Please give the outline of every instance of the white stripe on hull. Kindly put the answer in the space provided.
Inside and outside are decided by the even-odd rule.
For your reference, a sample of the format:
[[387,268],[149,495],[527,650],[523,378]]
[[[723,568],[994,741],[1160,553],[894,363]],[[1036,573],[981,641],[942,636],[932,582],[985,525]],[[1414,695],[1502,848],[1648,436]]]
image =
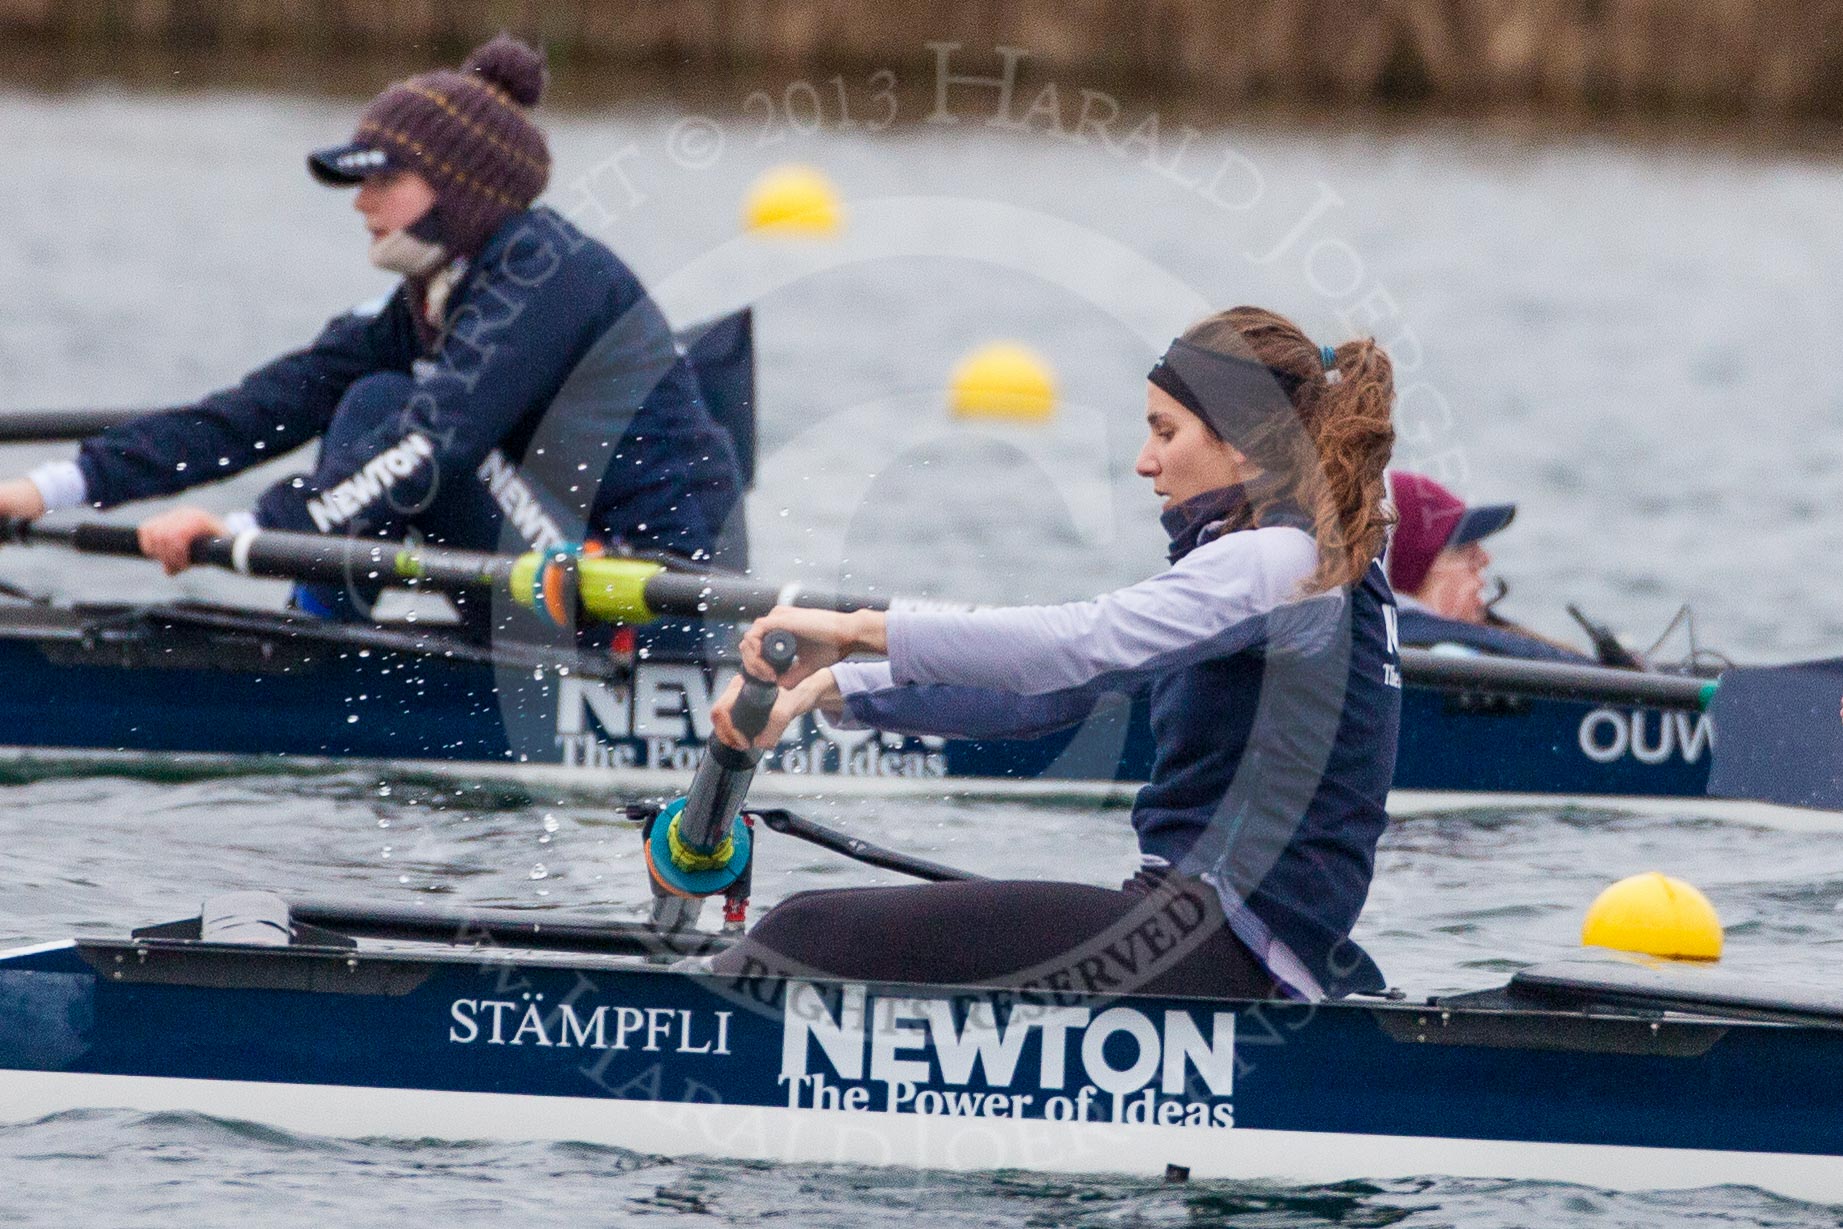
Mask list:
[[[440,760],[372,760],[353,758],[242,755],[79,749],[0,747],[0,757],[18,764],[112,763],[136,766],[156,762],[200,769],[270,767],[278,771],[376,771],[426,773],[461,779],[514,780],[564,788],[620,791],[642,795],[668,796],[684,792],[691,774],[670,769],[567,767],[559,764]],[[1394,790],[1388,797],[1389,810],[1396,818],[1464,810],[1567,807],[1615,813],[1710,819],[1792,832],[1843,833],[1843,812],[1798,808],[1748,800],[1688,797]],[[816,792],[843,797],[932,797],[1023,799],[1067,799],[1107,805],[1129,805],[1143,782],[1108,782],[1089,779],[818,775],[762,772],[751,782],[752,797],[805,798]]]
[[1782,1154],[1230,1129],[1079,1124],[679,1103],[11,1071],[0,1072],[0,1120],[21,1122],[72,1109],[121,1108],[146,1112],[189,1111],[335,1137],[582,1141],[651,1153],[804,1163],[843,1163],[957,1170],[1019,1169],[1065,1173],[1117,1173],[1154,1178],[1170,1163],[1189,1167],[1194,1178],[1317,1183],[1430,1175],[1572,1182],[1603,1189],[1654,1190],[1742,1184],[1818,1202],[1843,1202],[1843,1158]]

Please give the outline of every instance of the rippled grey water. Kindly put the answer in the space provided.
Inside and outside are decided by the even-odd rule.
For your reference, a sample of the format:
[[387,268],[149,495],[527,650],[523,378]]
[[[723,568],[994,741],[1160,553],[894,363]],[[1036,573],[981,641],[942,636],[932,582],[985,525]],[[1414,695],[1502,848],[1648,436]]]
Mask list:
[[[1152,499],[1132,473],[1142,375],[1156,344],[1208,304],[1271,303],[1333,340],[1370,318],[1403,360],[1405,459],[1449,474],[1472,495],[1521,501],[1518,524],[1494,544],[1520,617],[1563,636],[1569,599],[1647,639],[1689,600],[1705,643],[1754,661],[1833,651],[1843,634],[1835,561],[1843,547],[1843,361],[1836,352],[1843,176],[1825,160],[1728,148],[1551,139],[1432,127],[1397,133],[1266,126],[1212,131],[1160,175],[1133,150],[987,128],[969,101],[961,124],[799,135],[737,99],[705,106],[712,129],[673,107],[554,118],[557,204],[607,215],[598,232],[643,271],[681,321],[755,301],[762,346],[763,469],[750,516],[762,572],[994,599],[1077,597],[1148,574],[1162,558]],[[1837,1213],[1739,1190],[1623,1196],[1535,1184],[1435,1181],[1302,1189],[679,1163],[584,1147],[316,1139],[186,1117],[101,1113],[0,1129],[0,1223],[297,1225],[406,1216],[457,1223],[606,1224],[673,1214],[828,1223],[1321,1225],[1836,1224]],[[344,199],[306,182],[300,153],[345,131],[350,107],[322,100],[245,94],[151,96],[100,90],[66,95],[0,94],[0,129],[22,174],[0,201],[0,407],[179,402],[310,336],[325,316],[381,290]],[[0,776],[0,940],[107,931],[183,913],[207,890],[248,885],[343,897],[440,892],[468,902],[637,916],[646,905],[635,838],[612,799],[544,788],[350,772],[193,775],[9,770]],[[1404,817],[1389,834],[1361,935],[1396,981],[1419,992],[1488,984],[1518,964],[1570,949],[1586,902],[1610,878],[1656,866],[1702,884],[1730,924],[1730,962],[1794,977],[1827,966],[1843,932],[1843,844],[1833,835],[1556,807]],[[1072,805],[818,800],[814,810],[864,835],[981,871],[1118,880],[1133,863],[1123,813]],[[944,374],[968,346],[995,335],[1027,339],[1058,367],[1067,404],[1045,430],[955,425],[941,411]],[[738,239],[737,199],[757,170],[788,158],[824,164],[852,210],[846,238],[818,246]],[[205,594],[275,601],[274,587],[197,574],[169,584],[139,567],[4,553],[0,578],[69,596]],[[756,885],[762,905],[793,890],[878,877],[770,839]],[[274,470],[207,493],[220,509],[244,504]],[[1232,166],[1211,199],[1174,180]],[[0,457],[9,471],[61,450],[15,447]]]
[[[654,1223],[661,1217],[697,1217],[691,1224],[745,1224],[780,1221],[818,1229],[906,1221],[945,1226],[1019,1226],[1369,1227],[1520,1226],[1556,1223],[1649,1226],[1675,1219],[1776,1227],[1814,1224],[1803,1208],[1734,1188],[1638,1197],[1532,1183],[1416,1180],[1288,1188],[1243,1182],[1184,1185],[1015,1174],[972,1176],[841,1167],[775,1166],[678,1161],[583,1145],[496,1145],[306,1138],[191,1115],[69,1114],[0,1136],[0,1163],[25,1177],[15,1192],[21,1203],[42,1200],[59,1207],[59,1224],[170,1225],[183,1213],[191,1223],[322,1226],[338,1218],[376,1224],[407,1216],[418,1223],[560,1225]],[[195,1185],[212,1190],[208,1204],[174,1196]],[[90,1175],[80,1188],[68,1181],[72,1172]]]

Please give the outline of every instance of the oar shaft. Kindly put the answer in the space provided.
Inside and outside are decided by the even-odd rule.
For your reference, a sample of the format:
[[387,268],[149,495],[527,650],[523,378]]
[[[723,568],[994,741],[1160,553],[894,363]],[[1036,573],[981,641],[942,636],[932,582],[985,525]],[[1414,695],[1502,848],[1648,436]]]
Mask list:
[[256,576],[330,583],[366,582],[402,585],[416,582],[440,589],[468,590],[504,584],[516,559],[482,552],[427,548],[406,548],[402,543],[264,531],[232,539],[204,538],[192,544],[192,561]]
[[155,412],[147,409],[100,409],[88,408],[61,410],[20,410],[0,414],[0,443],[23,443],[73,441],[85,439],[109,428]]
[[[537,553],[514,556],[277,531],[261,531],[230,538],[204,538],[193,544],[192,560],[253,575],[321,582],[420,583],[443,589],[500,588],[519,604],[564,609],[577,599],[586,617],[606,622],[646,623],[661,617],[704,617],[740,622],[762,616],[779,603],[836,611],[891,608],[893,598],[779,587],[743,577],[671,571],[658,562],[631,558],[582,556],[567,573],[574,594],[550,592],[565,577]],[[1713,699],[1714,680],[1574,664],[1404,649],[1401,654],[1403,681],[1419,686],[1456,691],[1486,690],[1515,695],[1700,711]],[[0,541],[61,544],[88,553],[139,555],[134,529],[96,524],[60,527],[10,520],[0,525]]]
[[[193,563],[221,567],[248,575],[324,583],[368,582],[400,585],[415,583],[441,589],[500,588],[521,605],[534,606],[546,601],[546,557],[533,553],[517,556],[263,529],[232,538],[206,537],[192,543]],[[841,594],[768,584],[738,576],[670,571],[653,560],[586,555],[575,561],[574,581],[584,614],[602,622],[646,623],[661,617],[707,617],[738,621],[753,619],[782,603],[836,611],[888,608],[892,600],[879,596]],[[58,545],[84,553],[139,557],[141,553],[134,527],[93,523],[70,526],[8,519],[0,523],[0,542]]]
[[[277,531],[254,531],[233,538],[205,537],[193,542],[190,553],[193,563],[214,566],[253,576],[331,583],[378,581],[390,584],[424,583],[440,589],[470,589],[504,584],[519,561],[517,557],[442,548],[414,548],[401,543]],[[96,523],[53,525],[9,519],[0,526],[0,540],[19,543],[60,545],[81,553],[136,557],[141,555],[135,527]]]
[[[646,607],[656,615],[690,616],[708,614],[739,621],[760,617],[779,604],[842,612],[889,609],[891,598],[806,590],[796,587],[778,587],[749,579],[662,571],[644,581],[643,596]],[[589,560],[585,561],[585,602],[589,602],[588,581],[598,565],[608,561]],[[626,612],[611,610],[619,618]]]
[[1452,691],[1500,691],[1521,696],[1700,711],[1711,701],[1717,687],[1716,680],[1570,664],[1474,655],[1443,654],[1421,649],[1403,649],[1400,655],[1404,682],[1419,686]]

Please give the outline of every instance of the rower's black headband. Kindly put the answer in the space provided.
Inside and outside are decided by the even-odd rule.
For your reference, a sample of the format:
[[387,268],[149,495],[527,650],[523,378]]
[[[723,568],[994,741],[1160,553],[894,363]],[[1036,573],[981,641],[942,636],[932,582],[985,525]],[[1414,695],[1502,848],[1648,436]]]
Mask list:
[[1224,441],[1239,445],[1248,440],[1255,430],[1282,413],[1295,413],[1292,397],[1303,382],[1299,376],[1250,359],[1206,349],[1179,338],[1174,341],[1148,374],[1147,379],[1198,416]]

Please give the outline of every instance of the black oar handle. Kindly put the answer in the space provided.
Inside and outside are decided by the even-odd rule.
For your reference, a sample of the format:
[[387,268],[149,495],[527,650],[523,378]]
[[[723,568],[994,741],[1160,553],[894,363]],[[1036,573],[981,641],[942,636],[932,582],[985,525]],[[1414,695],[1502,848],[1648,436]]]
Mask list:
[[[76,526],[46,527],[28,518],[0,517],[0,543],[23,545],[38,543],[55,543],[83,553],[111,555],[140,556],[141,552],[137,526],[87,522]],[[207,562],[197,558],[197,544],[194,548],[195,562]]]
[[[70,542],[74,549],[85,553],[123,555],[142,554],[137,526],[88,523],[74,527]],[[194,555],[197,546],[203,543],[194,543]]]
[[[688,790],[677,828],[683,845],[698,853],[713,851],[725,841],[739,812],[763,752],[757,748],[737,749],[714,738],[709,741]],[[745,673],[740,693],[730,716],[739,733],[752,742],[765,728],[780,690],[777,682],[758,679]],[[777,680],[794,661],[798,642],[789,632],[773,631],[764,640],[763,657]]]
[[752,741],[765,727],[770,717],[779,692],[778,680],[792,665],[797,653],[797,640],[792,634],[783,630],[769,632],[764,638],[762,654],[776,681],[765,681],[745,673],[741,691],[732,711],[732,721],[737,730]]

